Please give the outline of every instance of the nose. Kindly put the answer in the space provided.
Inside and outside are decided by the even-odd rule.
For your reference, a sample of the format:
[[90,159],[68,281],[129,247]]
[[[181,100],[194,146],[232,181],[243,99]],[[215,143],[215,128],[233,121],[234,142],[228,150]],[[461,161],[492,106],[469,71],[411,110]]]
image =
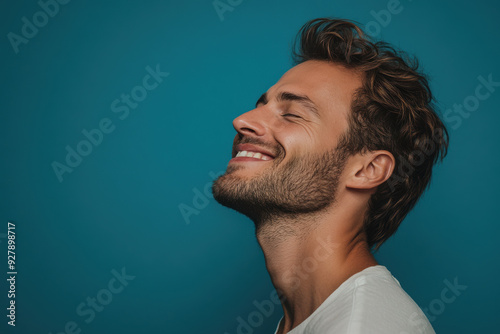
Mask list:
[[257,136],[261,137],[266,135],[268,128],[265,113],[262,107],[260,108],[256,108],[241,115],[233,120],[233,126],[238,133],[242,135],[249,136]]

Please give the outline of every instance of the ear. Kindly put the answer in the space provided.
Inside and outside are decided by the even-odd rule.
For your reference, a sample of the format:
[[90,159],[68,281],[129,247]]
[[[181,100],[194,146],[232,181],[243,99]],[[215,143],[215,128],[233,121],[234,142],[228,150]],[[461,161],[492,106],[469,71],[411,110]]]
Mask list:
[[395,162],[394,156],[390,152],[383,150],[378,151],[371,151],[364,154],[356,155],[352,165],[351,172],[348,176],[346,186],[349,188],[364,190],[374,189],[388,179],[394,170]]

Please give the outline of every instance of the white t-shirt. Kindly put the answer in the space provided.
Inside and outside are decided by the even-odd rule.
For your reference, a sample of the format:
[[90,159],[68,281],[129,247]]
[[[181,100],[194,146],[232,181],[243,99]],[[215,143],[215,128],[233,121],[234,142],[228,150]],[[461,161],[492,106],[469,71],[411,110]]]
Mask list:
[[401,287],[399,283],[384,266],[378,265],[367,268],[352,276],[343,283],[305,320],[287,334],[436,334],[425,315],[414,301]]

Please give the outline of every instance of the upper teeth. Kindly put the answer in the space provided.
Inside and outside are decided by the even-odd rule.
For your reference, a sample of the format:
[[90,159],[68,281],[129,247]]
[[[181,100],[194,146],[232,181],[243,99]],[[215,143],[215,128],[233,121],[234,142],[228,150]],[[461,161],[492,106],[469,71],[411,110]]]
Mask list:
[[263,160],[270,160],[270,157],[266,155],[264,155],[258,152],[242,151],[238,151],[236,157],[251,157]]

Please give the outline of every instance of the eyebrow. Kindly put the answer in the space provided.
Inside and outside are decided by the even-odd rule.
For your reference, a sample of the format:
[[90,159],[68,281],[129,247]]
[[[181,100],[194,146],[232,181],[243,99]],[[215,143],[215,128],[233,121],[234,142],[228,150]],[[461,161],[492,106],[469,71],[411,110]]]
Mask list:
[[[309,97],[305,95],[299,95],[294,93],[288,92],[279,92],[276,98],[278,102],[287,101],[298,102],[312,112],[319,118],[319,113],[317,108],[313,101]],[[267,92],[260,96],[256,103],[256,108],[260,103],[265,104],[269,103],[268,102]]]

